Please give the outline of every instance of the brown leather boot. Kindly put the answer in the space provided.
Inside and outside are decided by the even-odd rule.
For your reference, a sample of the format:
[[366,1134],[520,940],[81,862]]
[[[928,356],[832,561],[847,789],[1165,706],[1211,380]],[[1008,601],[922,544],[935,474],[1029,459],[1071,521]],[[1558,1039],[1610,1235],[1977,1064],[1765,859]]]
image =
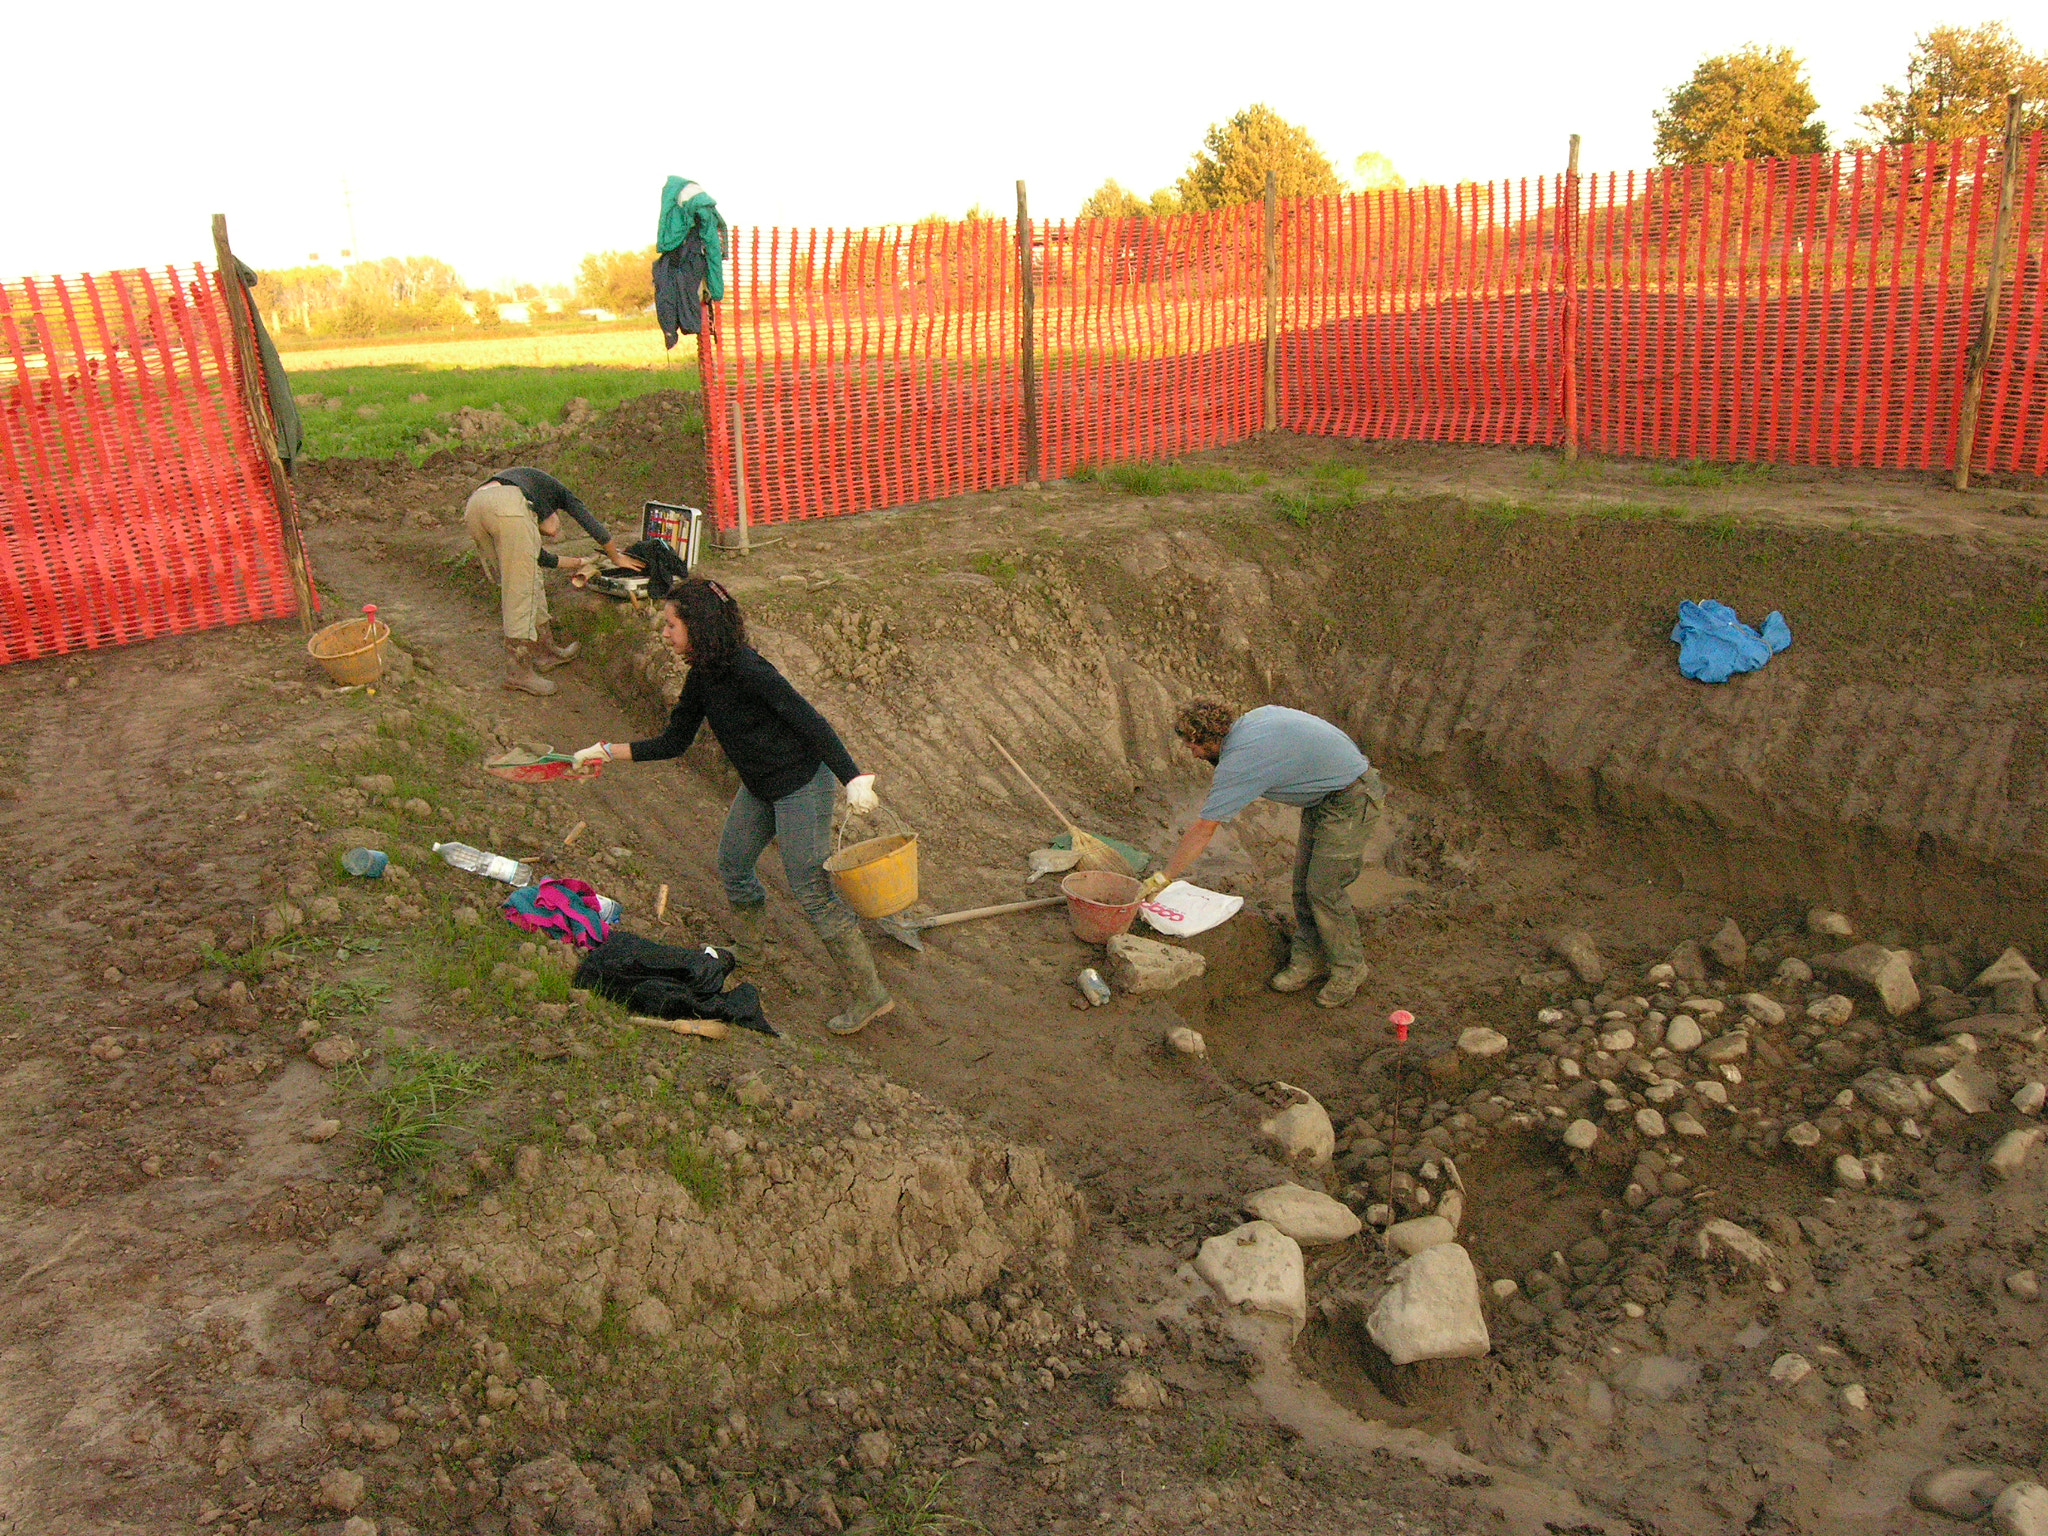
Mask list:
[[522,691],[538,696],[551,696],[558,692],[558,684],[540,674],[535,668],[537,642],[506,638],[505,645],[508,661],[508,670],[503,682],[504,688]]
[[536,647],[535,668],[543,673],[566,664],[580,653],[581,646],[579,641],[558,642],[550,621],[538,625]]

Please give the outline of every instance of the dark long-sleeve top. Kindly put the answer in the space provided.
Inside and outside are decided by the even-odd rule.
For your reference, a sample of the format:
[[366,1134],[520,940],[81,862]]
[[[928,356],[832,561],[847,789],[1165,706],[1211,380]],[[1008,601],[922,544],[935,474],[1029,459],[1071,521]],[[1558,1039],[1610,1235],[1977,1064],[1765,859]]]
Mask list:
[[[605,526],[568,487],[551,475],[537,468],[517,466],[498,471],[485,482],[508,485],[521,491],[538,522],[558,511],[565,511],[602,546],[611,543],[611,535]],[[558,566],[559,558],[544,547],[538,553],[537,562],[548,569]]]
[[630,744],[634,761],[656,761],[682,755],[694,740],[701,725],[707,721],[746,788],[761,800],[773,802],[798,790],[814,776],[821,761],[844,784],[860,772],[834,729],[776,668],[751,647],[742,647],[728,665],[715,670],[693,665],[665,730],[660,735]]

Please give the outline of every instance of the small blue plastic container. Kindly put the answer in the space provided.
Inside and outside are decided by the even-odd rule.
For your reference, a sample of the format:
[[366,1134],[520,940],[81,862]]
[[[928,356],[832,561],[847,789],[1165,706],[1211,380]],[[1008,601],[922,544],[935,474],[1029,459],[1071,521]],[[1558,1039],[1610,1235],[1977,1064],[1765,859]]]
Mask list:
[[374,879],[382,877],[388,864],[388,855],[382,851],[359,847],[346,851],[341,858],[342,866],[348,874],[356,877]]

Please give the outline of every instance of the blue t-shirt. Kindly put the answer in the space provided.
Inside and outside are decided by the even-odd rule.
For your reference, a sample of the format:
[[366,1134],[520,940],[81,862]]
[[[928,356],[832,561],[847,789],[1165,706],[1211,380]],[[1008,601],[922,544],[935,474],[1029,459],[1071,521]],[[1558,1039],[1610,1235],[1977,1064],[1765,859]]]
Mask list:
[[1280,706],[1263,706],[1247,712],[1234,723],[1220,750],[1211,790],[1199,814],[1201,819],[1220,822],[1231,819],[1254,799],[1264,798],[1295,806],[1308,806],[1348,786],[1370,770],[1369,761],[1347,734],[1327,721],[1306,712]]

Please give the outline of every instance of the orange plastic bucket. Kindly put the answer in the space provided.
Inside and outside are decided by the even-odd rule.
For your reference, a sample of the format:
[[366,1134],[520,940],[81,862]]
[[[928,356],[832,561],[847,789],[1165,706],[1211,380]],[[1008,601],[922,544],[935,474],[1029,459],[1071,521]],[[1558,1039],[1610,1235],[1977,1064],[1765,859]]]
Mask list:
[[872,919],[892,915],[910,906],[918,897],[917,840],[915,834],[895,834],[866,840],[844,848],[827,858],[823,865],[840,897],[859,916]]
[[1110,938],[1129,929],[1139,908],[1142,886],[1138,879],[1106,871],[1078,871],[1063,878],[1061,889],[1067,900],[1070,923],[1077,938],[1088,944],[1106,944]]

